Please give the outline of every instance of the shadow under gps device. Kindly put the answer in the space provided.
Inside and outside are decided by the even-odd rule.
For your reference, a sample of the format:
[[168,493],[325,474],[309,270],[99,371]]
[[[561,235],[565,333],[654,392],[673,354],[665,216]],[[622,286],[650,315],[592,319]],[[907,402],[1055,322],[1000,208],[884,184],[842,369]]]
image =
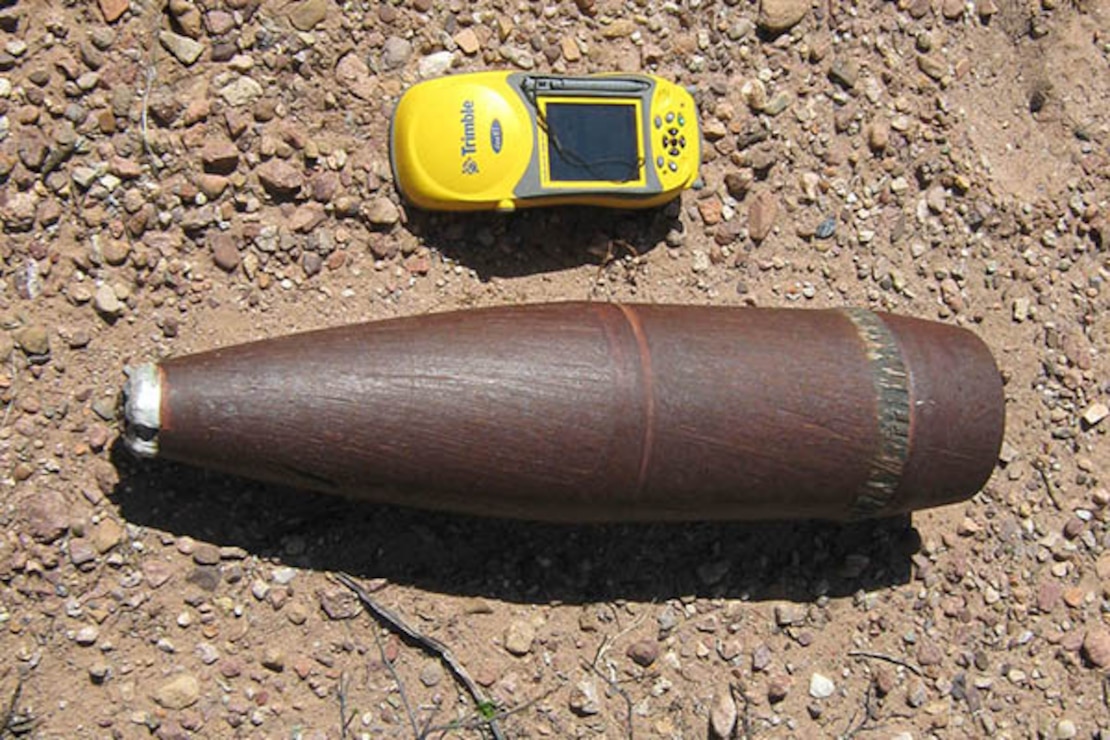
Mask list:
[[449,76],[418,83],[402,95],[391,120],[390,155],[396,182],[403,196],[414,205],[431,210],[501,210],[550,205],[575,204],[627,208],[646,208],[666,203],[696,181],[700,159],[700,137],[694,100],[683,87],[648,74],[618,74],[575,77],[507,72],[483,72]]

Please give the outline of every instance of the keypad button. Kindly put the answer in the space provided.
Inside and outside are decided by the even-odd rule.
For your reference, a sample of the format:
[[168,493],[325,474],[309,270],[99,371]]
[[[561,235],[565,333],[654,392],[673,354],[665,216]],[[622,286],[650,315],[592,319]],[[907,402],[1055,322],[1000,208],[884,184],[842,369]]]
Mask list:
[[668,112],[666,115],[666,121],[667,123],[671,123],[673,122],[675,118],[675,114],[672,112]]
[[677,136],[679,132],[678,128],[672,127],[668,129],[668,133],[672,136]]
[[683,148],[686,146],[686,140],[684,136],[680,136],[678,140],[678,145]]
[[679,114],[677,117],[677,121],[680,127],[685,125],[685,119],[683,115]]
[[668,167],[671,172],[677,172],[678,168],[678,165],[673,161],[668,162]]
[[664,157],[662,156],[658,156],[656,160],[657,167],[662,168],[664,165]]
[[654,119],[654,125],[657,129],[662,128],[662,124],[663,124],[661,117],[657,114]]
[[669,155],[677,157],[681,153],[679,149],[677,148],[673,148],[669,150]]

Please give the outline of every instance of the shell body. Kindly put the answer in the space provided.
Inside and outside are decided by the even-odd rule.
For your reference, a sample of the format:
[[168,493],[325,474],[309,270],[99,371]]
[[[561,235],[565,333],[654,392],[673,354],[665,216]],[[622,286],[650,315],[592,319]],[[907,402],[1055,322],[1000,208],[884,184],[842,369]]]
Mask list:
[[972,332],[937,323],[859,310],[788,310],[596,303],[555,303],[432,314],[318,331],[180,357],[134,373],[125,395],[145,402],[127,408],[135,450],[258,479],[400,504],[486,515],[573,522],[612,521],[819,518],[840,520],[889,515],[964,500],[983,486],[994,468],[1004,428],[1002,381],[988,348]]

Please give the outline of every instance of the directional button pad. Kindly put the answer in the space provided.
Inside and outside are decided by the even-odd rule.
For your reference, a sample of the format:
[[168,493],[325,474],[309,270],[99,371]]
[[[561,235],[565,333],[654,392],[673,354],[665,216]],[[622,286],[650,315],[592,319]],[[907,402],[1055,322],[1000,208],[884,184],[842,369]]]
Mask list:
[[652,122],[657,130],[662,129],[662,136],[660,137],[661,151],[669,155],[666,159],[662,156],[656,157],[656,164],[660,171],[668,171],[675,174],[679,169],[679,163],[675,160],[681,157],[686,147],[687,142],[684,132],[686,121],[684,114],[668,111],[654,117]]

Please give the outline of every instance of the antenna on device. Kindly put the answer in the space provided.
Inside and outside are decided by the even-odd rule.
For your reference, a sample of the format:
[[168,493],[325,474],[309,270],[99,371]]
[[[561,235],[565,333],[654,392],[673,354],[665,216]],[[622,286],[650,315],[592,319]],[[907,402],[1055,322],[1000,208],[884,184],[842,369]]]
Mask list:
[[586,93],[613,94],[639,94],[650,87],[650,83],[643,80],[597,78],[596,79],[543,77],[528,77],[521,83],[522,89],[531,92]]

